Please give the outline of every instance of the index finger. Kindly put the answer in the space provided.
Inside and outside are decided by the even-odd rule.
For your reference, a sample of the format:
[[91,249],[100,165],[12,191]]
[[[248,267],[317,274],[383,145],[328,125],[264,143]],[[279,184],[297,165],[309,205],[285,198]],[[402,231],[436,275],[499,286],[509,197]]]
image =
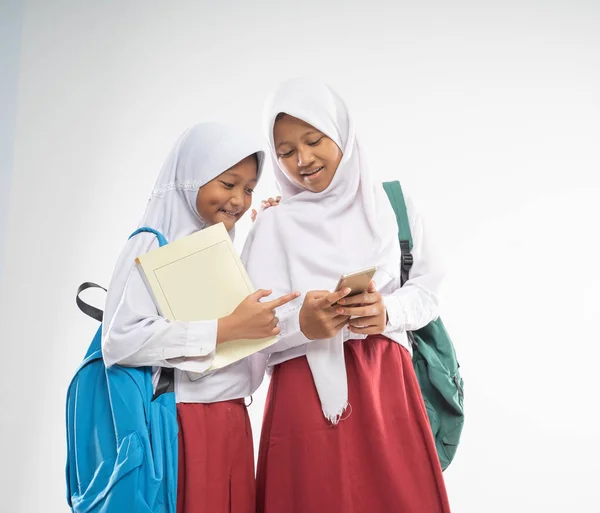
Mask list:
[[324,297],[320,299],[321,302],[321,306],[327,308],[335,304],[341,299],[351,293],[351,290],[348,286],[339,291],[330,293]]
[[300,292],[293,292],[284,295],[274,300],[262,303],[269,309],[274,309],[286,304],[300,296]]

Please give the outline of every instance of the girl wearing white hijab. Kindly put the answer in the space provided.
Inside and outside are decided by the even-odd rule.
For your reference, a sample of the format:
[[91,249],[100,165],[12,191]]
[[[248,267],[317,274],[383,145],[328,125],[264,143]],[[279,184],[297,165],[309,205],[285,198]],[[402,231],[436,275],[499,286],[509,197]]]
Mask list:
[[[208,373],[218,343],[241,338],[262,338],[280,333],[273,310],[298,296],[290,294],[273,301],[259,302],[271,292],[260,290],[246,298],[229,317],[209,321],[171,322],[160,316],[150,294],[134,262],[136,257],[158,247],[157,237],[150,233],[140,233],[129,240],[119,258],[109,287],[103,325],[102,346],[105,365],[152,366],[155,389],[162,369],[173,368],[179,432],[178,485],[177,513],[253,513],[255,509],[254,461],[251,429],[244,399],[256,390],[263,379],[265,356],[255,355],[212,373]],[[231,127],[215,123],[201,123],[185,131],[175,144],[162,168],[139,226],[152,228],[163,234],[169,243],[207,227],[222,221],[233,238],[235,222],[250,208],[254,188],[260,176],[264,155],[257,144]],[[198,290],[198,294],[219,294],[218,290]]]
[[[281,84],[266,106],[265,124],[275,172],[283,197],[279,205],[260,213],[242,254],[254,286],[271,286],[275,294],[294,289],[304,296],[277,310],[281,329],[280,340],[272,348],[268,363],[272,376],[263,423],[257,475],[257,513],[362,512],[447,513],[449,509],[442,473],[426,411],[411,361],[411,348],[406,331],[421,328],[437,317],[436,291],[440,280],[424,244],[422,223],[411,202],[407,203],[414,244],[411,279],[400,289],[400,250],[395,215],[381,184],[374,180],[351,117],[342,99],[326,85],[298,78]],[[377,272],[367,294],[343,300],[350,290],[330,293],[341,274],[377,265]]]

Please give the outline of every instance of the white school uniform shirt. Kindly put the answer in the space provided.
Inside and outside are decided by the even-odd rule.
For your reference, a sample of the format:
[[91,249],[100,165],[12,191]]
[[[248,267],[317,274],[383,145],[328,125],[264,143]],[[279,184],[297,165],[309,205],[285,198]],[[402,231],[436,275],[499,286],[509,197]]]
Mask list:
[[[207,403],[241,398],[251,395],[259,386],[263,378],[266,359],[265,355],[257,354],[219,370],[208,372],[215,354],[218,320],[186,322],[167,320],[160,315],[152,297],[135,264],[136,257],[158,247],[158,241],[152,233],[140,233],[128,241],[118,260],[109,286],[104,316],[102,339],[103,357],[106,365],[153,366],[153,383],[156,388],[161,368],[166,367],[174,368],[176,402]],[[264,154],[253,140],[229,126],[215,123],[201,123],[185,131],[172,149],[162,168],[153,190],[143,218],[139,225],[153,228],[160,232],[171,242],[204,228],[206,224],[195,209],[198,189],[251,154],[257,154],[259,177],[261,172]],[[199,294],[219,294],[217,290],[205,291],[199,290]]]
[[[383,335],[403,346],[412,354],[412,348],[407,333],[424,327],[439,316],[439,289],[443,279],[442,266],[434,250],[426,244],[426,237],[424,233],[423,222],[410,197],[405,197],[413,244],[412,253],[414,260],[408,280],[401,289],[399,279],[395,280],[384,290],[377,289],[382,293],[388,319]],[[278,342],[267,349],[270,354],[267,364],[270,372],[273,366],[291,359],[306,355],[307,344],[312,342],[304,336],[300,329],[299,320],[300,303],[280,317],[279,324],[281,331]],[[352,333],[346,326],[342,331],[343,342],[353,339],[365,339],[366,335]],[[402,264],[398,259],[398,268]]]

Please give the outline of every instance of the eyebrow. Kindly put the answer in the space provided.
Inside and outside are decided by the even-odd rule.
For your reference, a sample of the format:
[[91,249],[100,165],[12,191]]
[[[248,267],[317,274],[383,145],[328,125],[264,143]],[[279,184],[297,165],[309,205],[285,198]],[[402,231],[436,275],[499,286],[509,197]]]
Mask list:
[[[223,174],[228,174],[226,175],[234,177],[240,180],[244,180],[244,178],[232,171],[227,171],[227,172]],[[254,178],[248,181],[250,182],[257,182],[258,180],[258,178]]]
[[[312,133],[318,134],[322,134],[323,133],[313,127],[302,134],[300,137],[304,137],[311,134]],[[287,141],[282,141],[276,146],[276,150],[277,149],[281,146],[286,144],[291,145],[291,143]]]

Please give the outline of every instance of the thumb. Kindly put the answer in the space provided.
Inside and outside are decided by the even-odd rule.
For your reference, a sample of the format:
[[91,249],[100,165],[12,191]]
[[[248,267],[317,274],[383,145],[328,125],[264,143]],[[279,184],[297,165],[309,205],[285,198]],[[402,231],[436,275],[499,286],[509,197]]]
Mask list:
[[367,290],[369,293],[376,292],[376,285],[374,280],[371,280],[368,286],[368,288]]
[[251,219],[253,222],[255,221],[257,217],[257,213],[256,209],[252,209],[251,212],[251,216],[250,214]]

